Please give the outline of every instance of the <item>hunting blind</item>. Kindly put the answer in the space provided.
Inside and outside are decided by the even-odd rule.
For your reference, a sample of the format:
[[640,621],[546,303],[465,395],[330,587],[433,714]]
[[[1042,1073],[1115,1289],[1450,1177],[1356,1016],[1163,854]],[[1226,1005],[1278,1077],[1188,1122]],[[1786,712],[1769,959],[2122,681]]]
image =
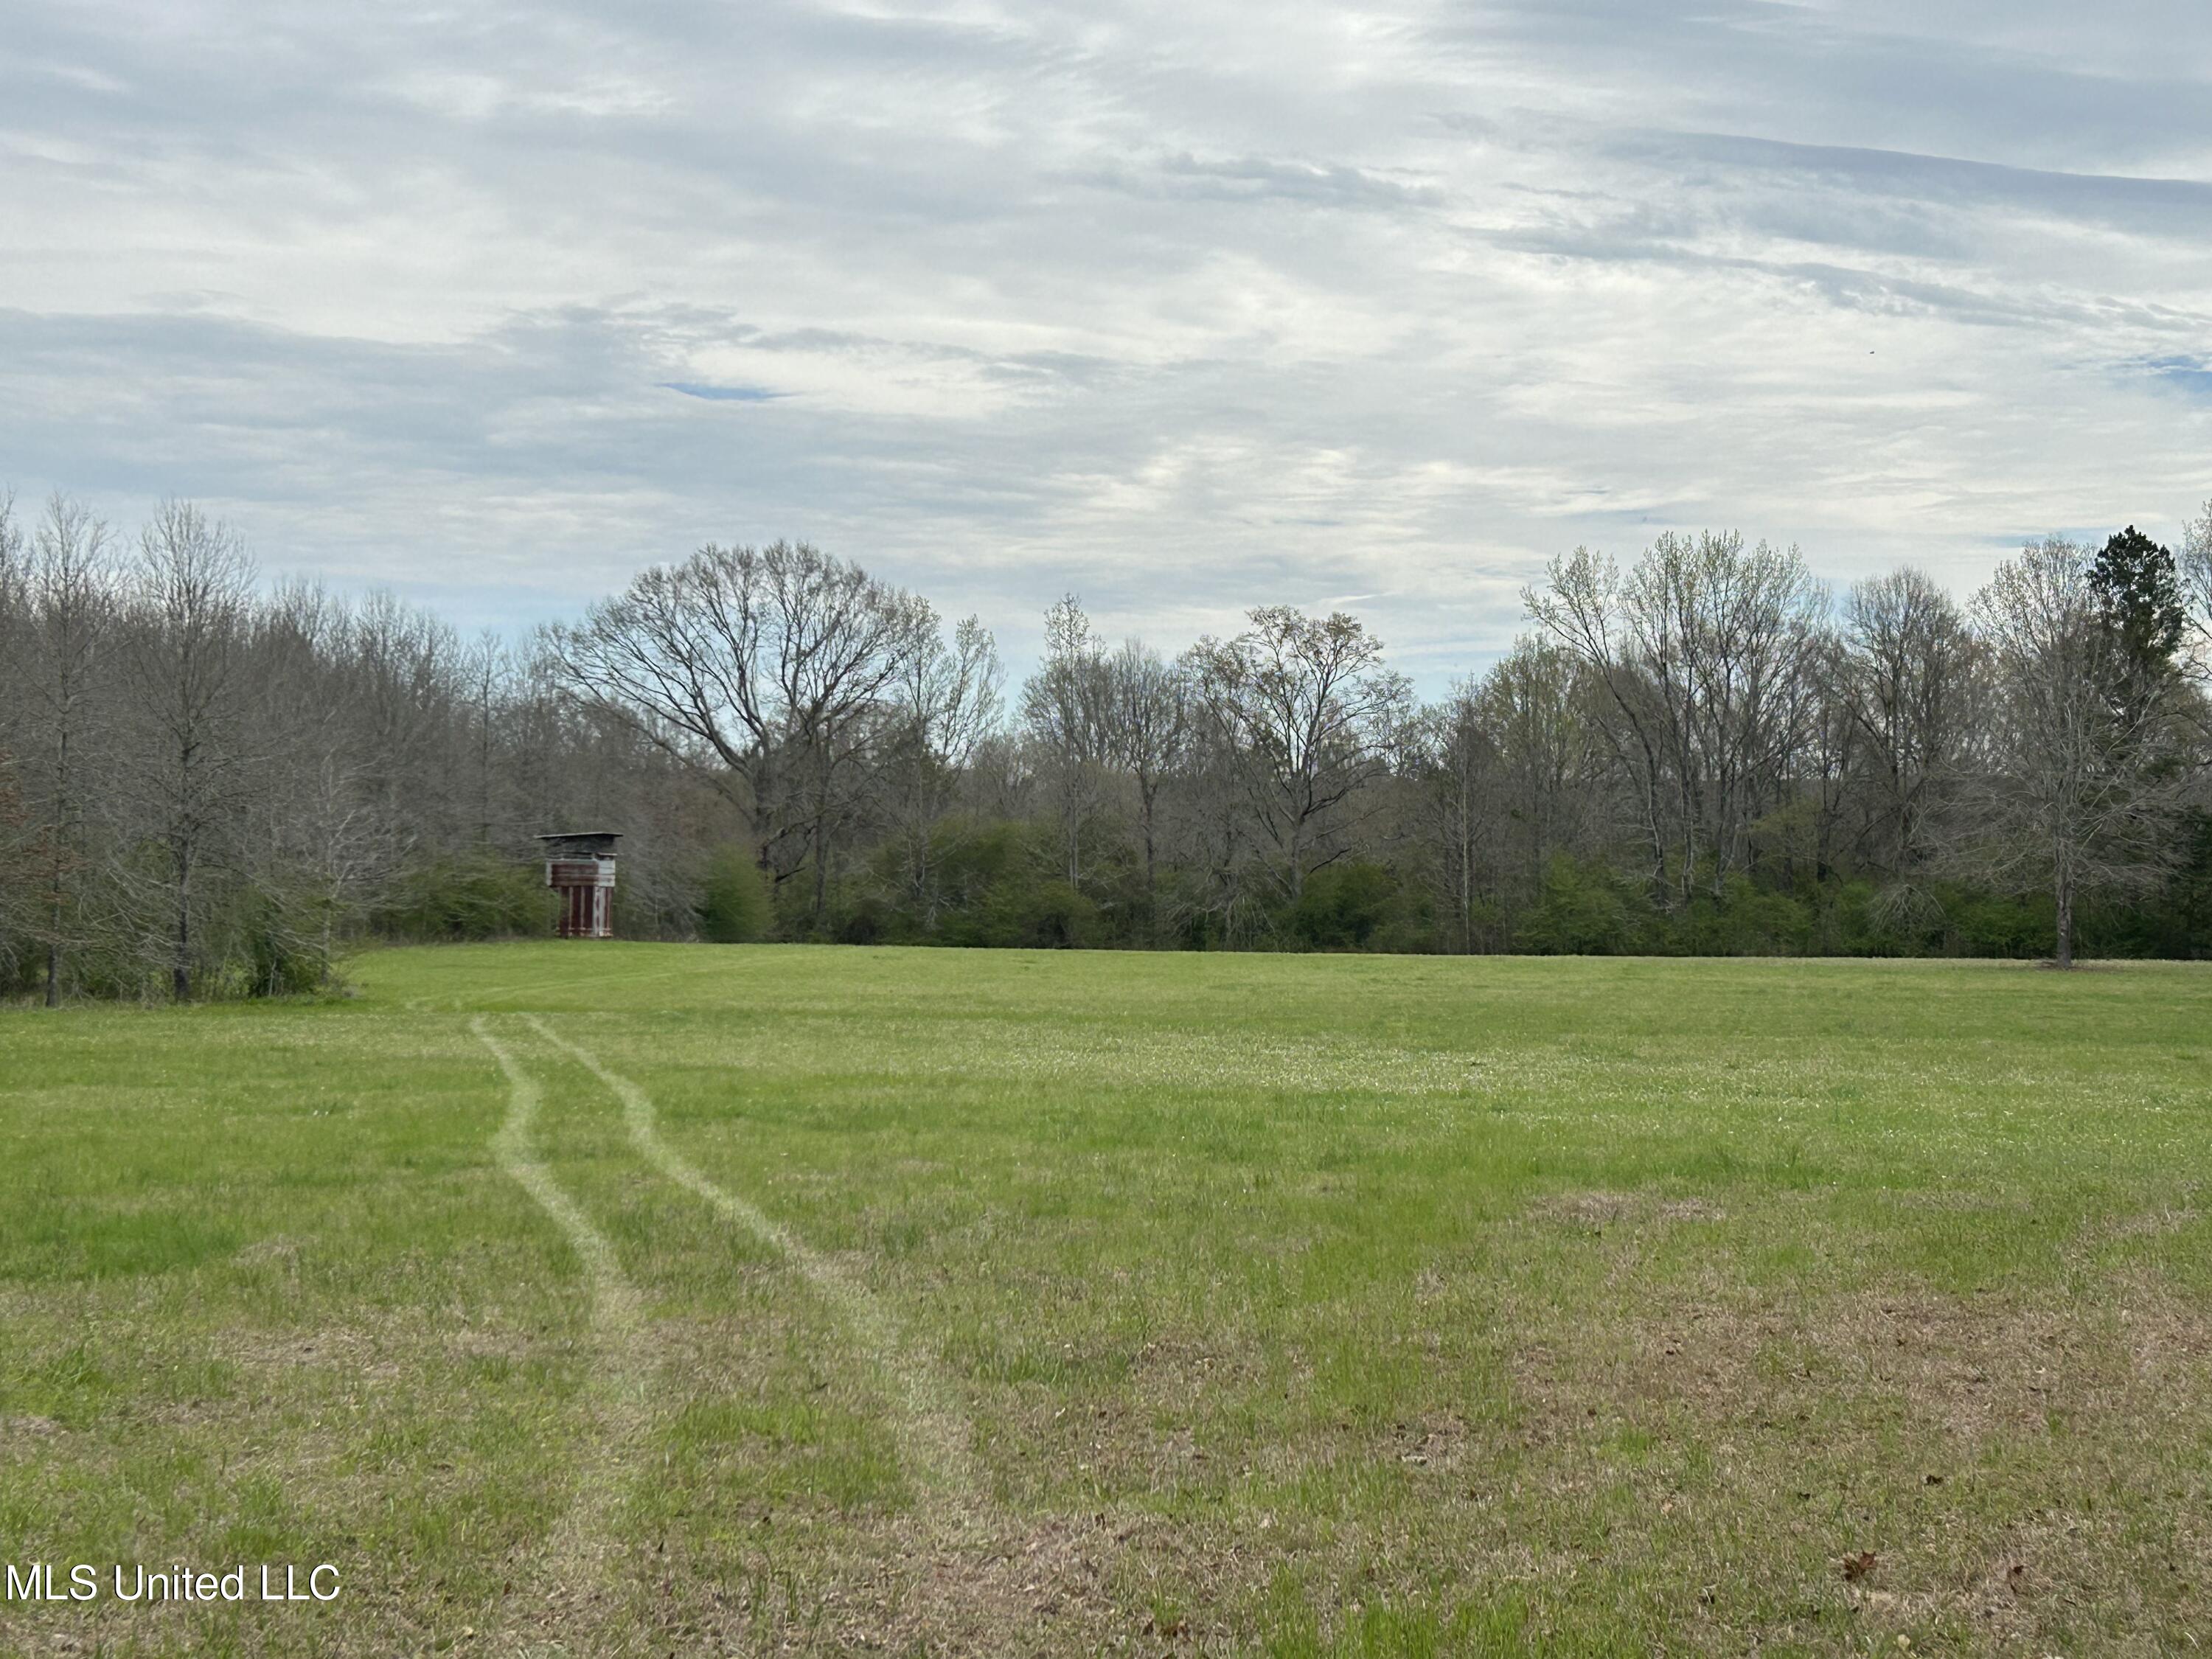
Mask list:
[[556,933],[562,938],[611,939],[612,935],[611,902],[616,872],[615,843],[621,838],[620,832],[580,832],[537,836],[547,849],[546,883],[562,898]]

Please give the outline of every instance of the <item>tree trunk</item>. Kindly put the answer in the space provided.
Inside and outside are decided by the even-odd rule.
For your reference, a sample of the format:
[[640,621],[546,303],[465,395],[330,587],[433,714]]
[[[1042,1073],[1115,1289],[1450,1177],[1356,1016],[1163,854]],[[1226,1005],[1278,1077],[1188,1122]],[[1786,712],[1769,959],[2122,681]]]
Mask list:
[[1157,867],[1157,842],[1155,826],[1155,803],[1153,792],[1146,789],[1141,795],[1142,836],[1145,869],[1146,922],[1147,943],[1157,943],[1158,936],[1158,914]]
[[2062,969],[2070,969],[2074,964],[2074,886],[2070,875],[2062,872],[2056,885],[2057,917],[2056,928],[2056,966]]
[[828,836],[826,823],[817,821],[814,835],[814,861],[813,929],[818,935],[825,927],[828,853]]
[[189,860],[180,860],[174,950],[172,973],[173,1000],[181,1003],[189,1000],[191,993],[190,870]]
[[1466,825],[1463,814],[1461,833],[1460,908],[1462,928],[1462,954],[1474,954],[1471,835]]
[[53,861],[49,896],[51,932],[47,942],[44,1005],[50,1008],[58,1007],[61,970],[63,927],[66,913],[62,860],[66,857],[58,832],[50,848]]
[[44,1006],[51,1008],[58,1007],[63,928],[65,914],[65,875],[70,844],[67,834],[72,801],[69,736],[66,723],[57,739],[55,789],[49,851],[52,860],[49,896],[52,928],[48,943]]

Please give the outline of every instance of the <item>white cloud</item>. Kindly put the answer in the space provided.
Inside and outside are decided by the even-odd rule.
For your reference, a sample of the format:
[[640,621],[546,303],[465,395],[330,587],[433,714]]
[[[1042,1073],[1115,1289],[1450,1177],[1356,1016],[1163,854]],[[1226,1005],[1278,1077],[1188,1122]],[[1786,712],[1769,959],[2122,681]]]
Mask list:
[[2179,520],[2212,488],[2212,23],[2196,0],[2120,0],[2092,20],[2054,0],[1954,4],[1622,0],[1254,8],[1226,2],[670,4],[620,21],[585,6],[40,3],[16,6],[0,98],[0,474],[27,492],[64,485],[126,517],[165,491],[204,496],[240,523],[270,563],[442,597],[471,623],[551,615],[702,539],[808,535],[1024,638],[1057,592],[1080,590],[1109,624],[1177,643],[1254,602],[1347,596],[1431,684],[1504,645],[1542,558],[1584,540],[1627,555],[1662,528],[1723,524],[1790,542],[1839,578],[1909,557],[1970,586],[2005,547],[2041,529]]

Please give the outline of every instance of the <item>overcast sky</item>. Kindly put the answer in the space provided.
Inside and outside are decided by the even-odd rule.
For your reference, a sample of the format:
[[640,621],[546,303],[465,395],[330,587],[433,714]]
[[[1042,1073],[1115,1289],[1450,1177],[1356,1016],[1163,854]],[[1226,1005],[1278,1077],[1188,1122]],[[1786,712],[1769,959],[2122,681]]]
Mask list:
[[243,530],[265,567],[396,588],[473,627],[556,617],[701,541],[806,538],[994,625],[1018,664],[1051,598],[1074,589],[1107,626],[1176,647],[1263,601],[1354,610],[1428,687],[1488,659],[1521,626],[1518,592],[1550,556],[1585,542],[1628,557],[1664,527],[1728,526],[1791,543],[1837,582],[1910,559],[1964,590],[2026,535],[2142,526],[2166,538],[2212,493],[2212,9],[2202,0],[1532,0],[1524,4],[740,0],[629,6],[0,0],[0,476],[26,498],[64,486],[129,527],[162,495],[196,497]]

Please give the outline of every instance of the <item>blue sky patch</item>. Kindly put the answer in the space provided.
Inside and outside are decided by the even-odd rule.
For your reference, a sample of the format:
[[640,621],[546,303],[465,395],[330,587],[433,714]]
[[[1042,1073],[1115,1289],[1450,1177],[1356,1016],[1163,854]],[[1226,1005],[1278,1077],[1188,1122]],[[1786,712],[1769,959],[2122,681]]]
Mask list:
[[712,401],[749,403],[760,403],[775,400],[792,395],[760,387],[745,386],[723,386],[691,382],[660,382],[659,386],[693,398]]
[[2168,356],[2148,360],[2143,366],[2159,380],[2195,398],[2212,401],[2212,361],[2180,356]]

